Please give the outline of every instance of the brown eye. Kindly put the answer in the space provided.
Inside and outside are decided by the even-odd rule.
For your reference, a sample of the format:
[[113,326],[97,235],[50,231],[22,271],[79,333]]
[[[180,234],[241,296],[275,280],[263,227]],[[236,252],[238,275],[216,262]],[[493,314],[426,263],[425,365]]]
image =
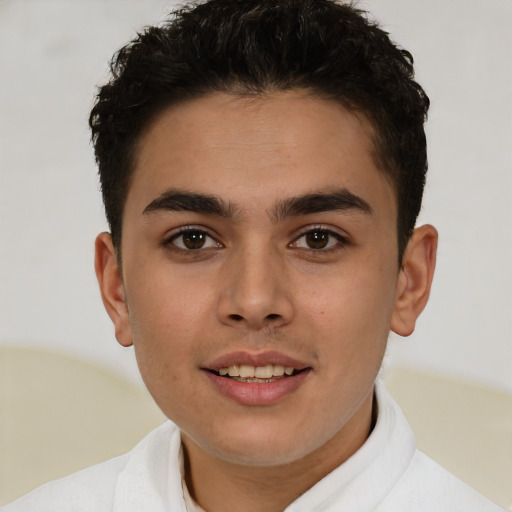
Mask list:
[[294,241],[291,246],[296,248],[317,251],[325,251],[339,247],[343,247],[348,244],[347,240],[341,235],[330,230],[326,229],[316,228],[309,231],[305,232]]
[[330,238],[330,234],[325,231],[313,231],[305,234],[305,240],[309,248],[314,249],[322,249],[326,247],[329,243]]
[[220,247],[220,245],[205,231],[194,229],[183,231],[172,237],[170,242],[177,247],[184,250],[194,250],[205,249],[215,247]]
[[182,236],[183,243],[186,248],[193,250],[202,248],[204,246],[206,239],[205,233],[197,231],[190,231],[192,232],[184,233]]

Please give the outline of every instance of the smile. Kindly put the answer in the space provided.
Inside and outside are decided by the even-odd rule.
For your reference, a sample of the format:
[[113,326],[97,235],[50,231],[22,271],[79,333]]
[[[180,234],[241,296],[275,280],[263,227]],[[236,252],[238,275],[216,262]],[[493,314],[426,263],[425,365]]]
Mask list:
[[223,366],[216,370],[210,369],[204,372],[216,390],[229,399],[243,405],[258,406],[271,405],[277,403],[298,391],[312,371],[311,367],[299,369],[289,366],[271,364],[258,366],[253,366],[245,364],[232,364],[228,366]]
[[202,367],[203,372],[213,386],[215,390],[228,399],[242,405],[257,406],[262,406],[275,404],[293,395],[308,381],[313,369],[308,363],[277,351],[269,350],[256,353],[251,353],[242,350],[228,353],[221,356]]
[[245,364],[235,364],[228,367],[220,368],[218,374],[223,377],[231,378],[238,381],[255,382],[272,382],[278,379],[283,379],[292,375],[297,372],[293,367],[278,365],[274,365],[270,364],[262,366],[253,366]]

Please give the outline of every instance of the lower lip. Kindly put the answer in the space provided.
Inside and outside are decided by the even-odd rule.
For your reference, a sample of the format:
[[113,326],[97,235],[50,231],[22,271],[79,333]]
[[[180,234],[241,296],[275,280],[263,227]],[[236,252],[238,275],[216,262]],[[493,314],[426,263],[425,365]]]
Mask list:
[[293,393],[302,385],[309,374],[311,370],[307,369],[293,376],[271,382],[253,383],[255,382],[242,382],[228,378],[219,376],[206,370],[204,371],[206,375],[214,385],[218,391],[229,398],[242,405],[258,406],[271,405],[280,401]]

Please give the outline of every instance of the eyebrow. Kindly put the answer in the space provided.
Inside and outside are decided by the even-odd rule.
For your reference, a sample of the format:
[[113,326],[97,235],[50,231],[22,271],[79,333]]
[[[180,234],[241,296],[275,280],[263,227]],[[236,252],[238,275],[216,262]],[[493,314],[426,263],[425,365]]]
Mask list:
[[[278,202],[270,211],[270,215],[276,222],[289,217],[299,216],[331,211],[358,211],[365,214],[373,215],[373,210],[367,201],[351,192],[346,187],[329,192],[321,191],[284,199]],[[240,211],[237,206],[214,195],[199,193],[178,189],[169,189],[147,205],[143,211],[143,216],[160,211],[185,211],[228,218]]]
[[177,189],[170,189],[147,205],[143,211],[144,215],[160,211],[186,211],[209,215],[224,217],[231,217],[236,209],[231,203],[227,203],[219,197],[212,195],[199,193],[195,193]]
[[272,211],[273,217],[278,221],[287,217],[305,215],[331,211],[358,211],[365,214],[372,215],[374,211],[367,201],[351,192],[346,187],[329,192],[316,192],[283,200],[276,205]]

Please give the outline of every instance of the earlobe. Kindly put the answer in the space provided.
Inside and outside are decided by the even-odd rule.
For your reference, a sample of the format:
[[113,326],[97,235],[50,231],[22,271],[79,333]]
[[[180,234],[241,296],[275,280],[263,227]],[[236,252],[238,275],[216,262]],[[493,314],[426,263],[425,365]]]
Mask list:
[[416,229],[408,244],[404,254],[401,271],[398,278],[395,301],[391,324],[392,331],[402,336],[409,336],[414,330],[416,321],[426,305],[429,297],[435,268],[438,237],[437,229],[430,225],[426,225]]
[[95,244],[95,270],[104,306],[114,325],[116,338],[121,345],[125,346],[129,346],[133,344],[130,324],[129,313],[121,274],[118,263],[116,252],[110,234],[105,232],[98,235]]

